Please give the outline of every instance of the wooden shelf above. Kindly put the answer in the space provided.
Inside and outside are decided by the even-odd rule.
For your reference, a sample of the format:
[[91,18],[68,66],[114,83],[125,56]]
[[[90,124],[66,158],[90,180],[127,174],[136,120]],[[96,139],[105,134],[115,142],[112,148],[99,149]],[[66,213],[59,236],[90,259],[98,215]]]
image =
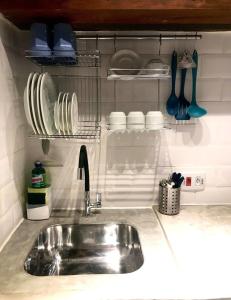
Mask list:
[[191,30],[195,31],[206,30],[231,30],[231,0],[133,0],[100,0],[96,1],[76,0],[55,0],[51,1],[43,0],[32,1],[24,0],[16,0],[12,1],[6,0],[0,0],[0,11],[7,18],[20,28],[28,30],[32,22],[44,22],[48,23],[63,22],[69,22],[75,30],[153,30]]

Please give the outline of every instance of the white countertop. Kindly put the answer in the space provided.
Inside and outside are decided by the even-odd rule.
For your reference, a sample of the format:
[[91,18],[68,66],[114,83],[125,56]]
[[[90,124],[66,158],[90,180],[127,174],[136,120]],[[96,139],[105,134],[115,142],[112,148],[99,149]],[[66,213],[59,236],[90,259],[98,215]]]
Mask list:
[[[0,254],[0,299],[19,299],[28,300],[47,299],[51,300],[68,299],[116,300],[129,299],[200,299],[231,298],[231,279],[229,275],[231,271],[231,206],[183,206],[179,215],[173,216],[167,216],[159,214],[156,209],[129,209],[101,210],[101,213],[88,218],[81,217],[76,213],[67,212],[62,216],[54,217],[46,221],[37,222],[25,220],[17,230]],[[127,223],[136,227],[138,231],[144,257],[144,263],[142,267],[133,273],[125,274],[53,276],[39,277],[30,275],[25,272],[23,266],[24,261],[31,248],[40,229],[49,224],[56,223],[111,223],[109,222]]]

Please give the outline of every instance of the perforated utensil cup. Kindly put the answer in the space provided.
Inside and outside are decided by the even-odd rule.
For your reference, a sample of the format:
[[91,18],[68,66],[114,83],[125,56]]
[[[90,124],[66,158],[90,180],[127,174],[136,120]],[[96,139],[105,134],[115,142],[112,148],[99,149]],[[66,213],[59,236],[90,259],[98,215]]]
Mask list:
[[159,186],[159,211],[161,214],[170,215],[175,215],[179,213],[180,209],[180,188],[164,187],[160,185]]

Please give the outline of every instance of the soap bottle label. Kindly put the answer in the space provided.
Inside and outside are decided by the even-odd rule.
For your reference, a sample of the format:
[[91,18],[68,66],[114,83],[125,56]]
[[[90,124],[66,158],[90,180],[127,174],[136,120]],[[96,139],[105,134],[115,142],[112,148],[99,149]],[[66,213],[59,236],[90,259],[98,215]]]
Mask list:
[[45,186],[45,182],[42,174],[33,174],[32,177],[32,187],[43,187]]

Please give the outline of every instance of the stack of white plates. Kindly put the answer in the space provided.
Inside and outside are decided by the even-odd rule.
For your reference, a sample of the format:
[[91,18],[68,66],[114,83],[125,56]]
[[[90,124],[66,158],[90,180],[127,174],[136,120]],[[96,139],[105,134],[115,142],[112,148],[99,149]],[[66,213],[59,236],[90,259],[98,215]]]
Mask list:
[[35,134],[44,135],[52,135],[57,133],[62,134],[75,134],[77,130],[78,110],[78,103],[76,94],[69,95],[69,93],[59,93],[58,98],[55,85],[51,77],[48,73],[38,73],[30,73],[28,78],[26,87],[24,93],[24,107],[27,121],[32,128]]
[[76,93],[69,94],[69,93],[60,92],[57,100],[55,103],[54,112],[54,116],[55,126],[57,130],[60,135],[72,135],[76,133],[78,128],[78,104],[77,97]]
[[26,117],[28,122],[32,128],[35,134],[51,135],[55,133],[56,131],[54,124],[53,112],[54,108],[54,104],[57,98],[57,94],[55,86],[52,79],[48,73],[30,73],[24,93],[24,106]]

